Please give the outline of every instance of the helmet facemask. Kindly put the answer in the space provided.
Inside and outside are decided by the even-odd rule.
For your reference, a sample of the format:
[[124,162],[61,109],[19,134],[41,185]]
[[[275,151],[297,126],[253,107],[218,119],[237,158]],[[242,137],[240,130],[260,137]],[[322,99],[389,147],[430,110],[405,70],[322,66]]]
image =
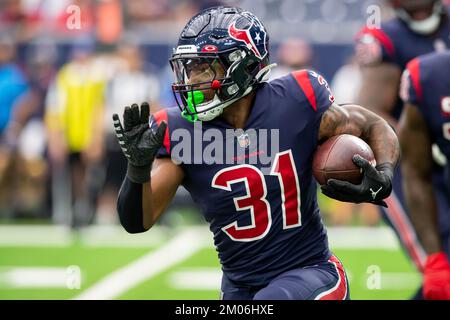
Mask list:
[[257,59],[246,49],[235,49],[224,52],[204,53],[174,54],[170,60],[171,67],[174,72],[176,82],[171,86],[178,105],[182,112],[183,117],[192,122],[199,120],[204,121],[208,121],[214,119],[222,113],[224,108],[251,92],[258,81],[255,77],[258,70],[257,66],[261,61]]

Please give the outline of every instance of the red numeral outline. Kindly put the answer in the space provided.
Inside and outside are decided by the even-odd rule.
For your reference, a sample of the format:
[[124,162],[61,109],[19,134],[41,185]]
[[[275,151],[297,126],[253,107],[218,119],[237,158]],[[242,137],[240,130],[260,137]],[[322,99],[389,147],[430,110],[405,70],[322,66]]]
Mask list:
[[[256,167],[251,165],[244,164],[222,169],[215,174],[212,180],[212,187],[228,191],[232,191],[231,185],[237,183],[244,182],[246,189],[246,194],[242,196],[233,198],[236,211],[250,210],[252,224],[246,226],[238,226],[237,220],[221,228],[232,240],[246,242],[258,240],[266,236],[270,229],[272,224],[271,210],[270,205],[266,198],[267,194],[267,187],[262,172]],[[301,226],[300,195],[300,186],[295,164],[291,149],[276,154],[274,163],[271,169],[270,175],[276,175],[280,183],[282,199],[283,229],[287,229]]]

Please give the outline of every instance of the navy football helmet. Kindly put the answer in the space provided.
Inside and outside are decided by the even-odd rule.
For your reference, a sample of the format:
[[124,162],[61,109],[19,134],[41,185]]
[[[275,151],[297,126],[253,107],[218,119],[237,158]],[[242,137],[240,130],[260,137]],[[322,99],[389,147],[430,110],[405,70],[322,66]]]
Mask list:
[[[267,80],[269,71],[275,64],[269,65],[269,37],[265,28],[256,16],[239,8],[221,6],[207,9],[199,13],[190,20],[182,31],[177,45],[171,58],[170,63],[175,76],[175,81],[172,86],[173,93],[184,118],[190,121],[209,121],[220,115],[224,108],[248,94],[257,87],[258,83]],[[195,74],[202,74],[201,81],[192,83]],[[206,93],[210,93],[209,99],[205,99]]]

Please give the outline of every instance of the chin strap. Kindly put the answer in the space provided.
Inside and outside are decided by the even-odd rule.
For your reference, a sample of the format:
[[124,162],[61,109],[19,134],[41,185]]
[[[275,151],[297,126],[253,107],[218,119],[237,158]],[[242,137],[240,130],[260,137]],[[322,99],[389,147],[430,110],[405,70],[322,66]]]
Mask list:
[[230,100],[224,103],[222,103],[220,99],[216,94],[215,97],[210,103],[218,103],[217,107],[207,111],[198,113],[197,116],[198,116],[198,120],[205,121],[209,121],[215,118],[221,114],[222,114],[224,108],[225,108],[233,103],[249,94],[253,89],[253,86],[249,86],[246,90],[242,95],[236,98]]
[[276,63],[272,63],[263,68],[256,74],[255,79],[257,83],[262,82],[268,81],[271,70],[272,69],[278,65]]
[[[205,121],[209,121],[213,119],[223,113],[223,109],[249,94],[253,89],[254,85],[247,88],[242,95],[236,98],[230,100],[223,103],[220,99],[216,94],[212,100],[206,103],[200,104],[196,108],[206,107],[210,110],[204,112],[200,112],[193,116],[190,115],[185,112],[182,114],[184,118],[191,122],[194,122],[198,120]],[[255,84],[262,82],[268,81],[271,70],[278,65],[275,62],[266,66],[259,71],[255,76]],[[237,60],[228,70],[227,76],[235,63],[237,67],[237,63],[241,60]]]

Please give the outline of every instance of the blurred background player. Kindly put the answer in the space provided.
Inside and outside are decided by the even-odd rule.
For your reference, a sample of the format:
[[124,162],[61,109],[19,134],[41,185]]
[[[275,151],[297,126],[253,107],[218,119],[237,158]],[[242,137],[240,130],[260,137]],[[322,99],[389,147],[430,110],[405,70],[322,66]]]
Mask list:
[[448,159],[450,159],[450,78],[448,72],[450,68],[450,51],[445,51],[441,53],[433,53],[421,56],[409,62],[403,74],[401,88],[401,95],[405,104],[399,126],[399,134],[402,150],[402,160],[403,188],[409,214],[420,239],[428,256],[424,269],[424,296],[428,299],[443,299],[450,300],[450,265],[448,260],[450,256],[450,212],[447,207],[440,207],[450,196],[450,177],[449,164],[445,168],[444,183],[438,186],[445,189],[436,190],[437,186],[433,185],[432,175],[433,171],[432,144],[436,143]]
[[[435,51],[441,51],[450,46],[450,30],[449,13],[450,7],[445,5],[439,0],[392,0],[390,2],[395,11],[396,17],[381,24],[381,28],[366,27],[357,35],[356,54],[362,67],[362,82],[358,102],[376,112],[389,122],[393,128],[397,128],[399,118],[403,105],[398,94],[401,74],[409,61],[419,55]],[[391,225],[397,234],[402,244],[419,270],[423,271],[426,255],[409,220],[408,214],[405,209],[402,188],[402,178],[399,167],[394,180],[394,191],[387,201],[389,208],[381,210],[385,221]],[[438,190],[443,190],[442,167],[435,162],[434,167],[434,182]],[[450,198],[443,196],[439,198],[444,202],[440,208],[449,207]],[[421,290],[419,290],[416,298],[421,298]],[[446,228],[445,224],[440,228]]]

